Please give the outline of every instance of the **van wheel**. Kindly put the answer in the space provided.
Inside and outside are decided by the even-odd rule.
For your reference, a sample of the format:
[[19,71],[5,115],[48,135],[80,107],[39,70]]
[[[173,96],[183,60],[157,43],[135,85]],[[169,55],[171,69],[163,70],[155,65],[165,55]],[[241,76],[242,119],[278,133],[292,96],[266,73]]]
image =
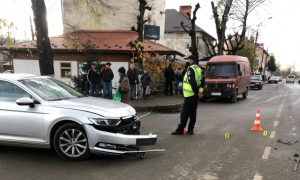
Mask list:
[[247,88],[246,92],[243,93],[243,99],[247,99],[248,94],[248,90]]
[[237,101],[237,94],[238,96],[237,90],[233,96],[231,96],[231,101],[232,103],[236,103]]
[[87,136],[85,131],[83,127],[77,124],[73,123],[68,123],[59,128],[56,132],[54,138],[54,142],[53,142],[55,150],[59,156],[63,158],[63,159],[75,161],[84,160],[88,157],[89,157],[90,153]]

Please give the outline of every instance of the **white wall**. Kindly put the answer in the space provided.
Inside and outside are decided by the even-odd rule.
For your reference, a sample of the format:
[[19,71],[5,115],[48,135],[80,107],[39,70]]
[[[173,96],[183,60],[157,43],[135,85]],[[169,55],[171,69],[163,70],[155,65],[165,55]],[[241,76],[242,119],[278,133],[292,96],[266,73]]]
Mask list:
[[[186,44],[189,43],[191,44],[191,39],[188,33],[183,32],[179,32],[177,33],[166,33],[164,36],[164,41],[166,46],[177,51],[183,53],[181,54],[187,55],[191,54],[189,50],[187,49],[186,48]],[[195,35],[199,37],[198,41],[199,45],[201,45],[202,49],[200,52],[200,46],[199,49],[198,48],[199,59],[205,58],[205,57],[209,56],[207,51],[205,47],[205,44],[202,38],[201,38],[202,36],[198,31]]]
[[[139,4],[138,0],[112,0],[106,2],[114,9],[106,11],[107,15],[103,15],[101,21],[100,25],[97,26],[93,25],[90,26],[91,22],[90,16],[86,14],[87,10],[84,6],[80,7],[82,13],[78,13],[76,10],[72,10],[69,6],[71,5],[73,0],[64,0],[63,9],[63,20],[65,21],[64,28],[64,33],[72,32],[74,29],[67,29],[71,27],[65,24],[69,24],[74,26],[78,26],[79,29],[84,30],[130,30],[132,26],[136,27],[137,21],[136,19],[138,14],[137,11]],[[161,40],[156,42],[163,44],[164,33],[165,21],[165,0],[148,0],[149,7],[152,6],[152,10],[150,12],[147,10],[144,17],[146,20],[150,14],[151,18],[151,22],[150,25],[155,25],[160,26],[160,34]],[[162,14],[159,12],[163,12]]]
[[[40,76],[39,60],[27,60],[17,59],[13,59],[14,73],[20,73],[33,74],[39,76]],[[78,69],[77,65],[77,61],[56,61],[55,59],[54,63],[55,79],[56,79],[65,83],[71,86],[73,86],[73,83],[72,83],[70,78],[61,78],[60,66],[60,62],[71,62],[71,68],[72,76],[77,76],[78,74],[77,68]]]

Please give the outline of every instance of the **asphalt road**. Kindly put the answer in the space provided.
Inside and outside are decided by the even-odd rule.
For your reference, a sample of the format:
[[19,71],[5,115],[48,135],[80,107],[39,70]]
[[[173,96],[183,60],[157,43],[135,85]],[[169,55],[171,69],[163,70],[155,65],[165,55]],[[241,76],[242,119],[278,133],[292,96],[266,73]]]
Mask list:
[[[132,157],[102,157],[94,155],[86,161],[76,162],[70,162],[62,160],[52,150],[9,147],[0,146],[0,180],[25,179],[65,179],[80,180],[84,179],[119,180],[127,179],[146,180],[174,179],[195,180],[261,180],[300,180],[300,167],[297,172],[293,172],[294,164],[294,153],[300,154],[300,143],[289,145],[277,143],[277,138],[286,141],[299,141],[300,126],[299,121],[300,113],[299,109],[300,101],[299,95],[300,87],[299,83],[291,84],[282,83],[265,85],[262,90],[251,90],[246,100],[240,96],[237,103],[233,104],[223,100],[211,100],[205,103],[199,103],[195,135],[172,136],[171,132],[175,129],[179,121],[179,114],[151,114],[141,119],[142,123],[142,130],[144,134],[149,133],[158,134],[159,139],[157,144],[154,148],[165,148],[166,152],[155,152],[147,154],[147,158],[143,160]],[[261,125],[264,131],[268,131],[268,135],[264,137],[263,132],[255,132],[249,131],[253,126],[257,109],[261,110]],[[224,138],[225,133],[229,133],[229,139]]]

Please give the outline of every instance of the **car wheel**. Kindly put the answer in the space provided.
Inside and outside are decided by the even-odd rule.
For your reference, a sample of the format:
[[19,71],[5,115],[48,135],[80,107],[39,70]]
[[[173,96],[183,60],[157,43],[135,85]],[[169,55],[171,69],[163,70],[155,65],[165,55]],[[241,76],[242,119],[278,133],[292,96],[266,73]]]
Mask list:
[[247,88],[246,92],[243,93],[243,99],[247,99],[248,94],[248,90]]
[[231,95],[231,101],[232,103],[236,103],[237,102],[237,98],[238,92],[236,91],[232,97]]
[[278,84],[277,80],[276,83],[277,84]]
[[63,159],[76,161],[81,160],[83,160],[89,157],[90,153],[87,136],[85,131],[83,127],[77,124],[73,123],[68,123],[59,128],[56,132],[54,138],[54,142],[53,142],[55,150],[59,156],[63,158]]
[[206,97],[202,97],[201,100],[201,102],[206,102],[207,100],[207,98]]

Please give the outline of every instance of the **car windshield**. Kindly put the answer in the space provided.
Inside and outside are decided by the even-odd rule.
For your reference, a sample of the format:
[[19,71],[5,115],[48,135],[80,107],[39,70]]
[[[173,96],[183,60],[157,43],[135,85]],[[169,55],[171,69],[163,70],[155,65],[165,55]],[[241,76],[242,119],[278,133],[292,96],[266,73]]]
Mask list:
[[210,64],[208,65],[206,73],[206,77],[235,77],[236,75],[236,65],[233,63],[227,63],[225,64]]
[[294,78],[294,76],[288,76],[288,78]]
[[50,101],[60,100],[78,98],[83,97],[85,96],[75,90],[69,86],[57,80],[48,78],[29,78],[27,79],[23,79],[18,81],[20,82],[29,88],[45,100]]
[[258,76],[251,76],[251,80],[260,80],[260,77]]
[[272,80],[277,80],[279,78],[274,76],[273,76],[269,79]]

